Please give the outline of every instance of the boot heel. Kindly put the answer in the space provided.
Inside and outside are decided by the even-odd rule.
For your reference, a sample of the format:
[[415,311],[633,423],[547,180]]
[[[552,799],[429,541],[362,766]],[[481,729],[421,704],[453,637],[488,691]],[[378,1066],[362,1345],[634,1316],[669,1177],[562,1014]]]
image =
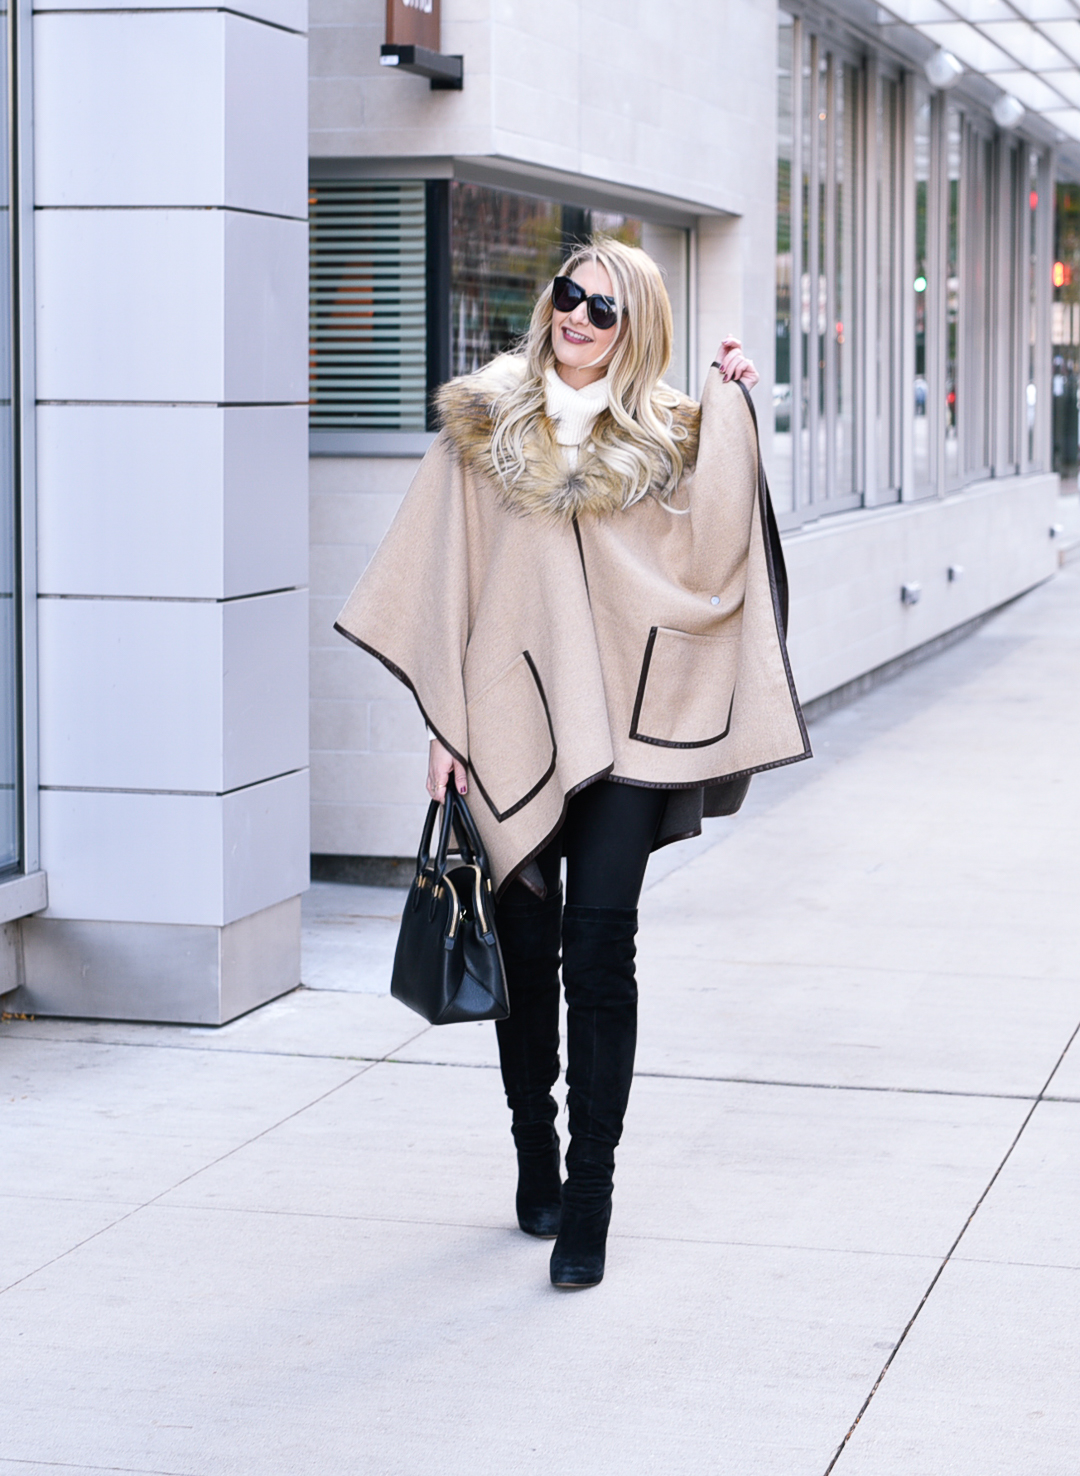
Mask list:
[[611,1215],[610,1199],[607,1204],[596,1210],[584,1211],[564,1205],[562,1222],[550,1261],[550,1280],[558,1289],[584,1289],[598,1284],[603,1280],[606,1257],[606,1241]]
[[543,1239],[552,1239],[557,1236],[561,1220],[562,1188],[560,1169],[561,1159],[558,1135],[553,1125],[547,1122],[519,1123],[514,1123],[513,1132],[517,1148],[518,1182],[516,1197],[516,1210],[519,1226],[524,1233]]
[[516,1210],[519,1227],[525,1234],[542,1239],[553,1239],[558,1235],[562,1216],[560,1160],[557,1143],[544,1155],[518,1153],[518,1185],[516,1197]]

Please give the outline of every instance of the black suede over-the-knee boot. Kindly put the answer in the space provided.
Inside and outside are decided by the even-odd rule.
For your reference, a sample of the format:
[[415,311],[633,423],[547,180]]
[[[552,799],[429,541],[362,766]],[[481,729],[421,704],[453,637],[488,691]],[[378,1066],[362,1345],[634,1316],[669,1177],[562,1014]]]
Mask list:
[[557,1236],[561,1217],[560,1148],[554,1124],[558,1107],[550,1091],[559,1075],[559,971],[562,907],[561,889],[546,898],[502,904],[496,910],[496,924],[507,977],[510,1016],[496,1024],[503,1082],[513,1116],[512,1127],[518,1158],[517,1216],[521,1230],[543,1239]]
[[551,1281],[558,1287],[584,1287],[598,1284],[604,1273],[607,1231],[610,1219],[615,1148],[620,1140],[633,1074],[637,1024],[637,992],[634,963],[637,909],[567,906],[563,919],[563,982],[567,1002],[568,1106],[571,1141],[566,1156],[567,1179],[564,1185],[562,1222],[551,1259]]

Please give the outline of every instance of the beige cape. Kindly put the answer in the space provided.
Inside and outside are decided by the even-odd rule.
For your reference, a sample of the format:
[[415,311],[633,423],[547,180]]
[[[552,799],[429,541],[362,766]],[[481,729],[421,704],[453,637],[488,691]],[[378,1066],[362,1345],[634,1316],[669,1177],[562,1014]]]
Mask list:
[[[549,432],[530,458],[530,487],[523,507],[489,470],[489,405],[507,373],[505,360],[447,387],[442,398],[444,428],[424,459],[398,513],[336,622],[336,629],[382,661],[414,694],[429,725],[449,750],[469,765],[471,808],[501,889],[558,831],[570,795],[601,777],[673,791],[656,844],[699,831],[701,813],[727,813],[737,808],[751,773],[811,756],[784,645],[778,549],[748,395],[711,369],[702,400],[696,465],[685,473],[669,509],[652,495],[624,510],[610,513],[611,481],[585,447],[577,471],[570,473]],[[675,420],[697,422],[697,407],[682,399]]]

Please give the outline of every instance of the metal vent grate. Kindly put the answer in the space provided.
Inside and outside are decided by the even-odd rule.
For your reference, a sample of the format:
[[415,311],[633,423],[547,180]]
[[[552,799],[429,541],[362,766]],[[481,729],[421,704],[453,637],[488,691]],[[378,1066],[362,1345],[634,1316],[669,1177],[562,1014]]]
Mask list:
[[310,425],[318,430],[424,430],[426,415],[426,316],[425,186],[423,181],[352,181],[313,181],[310,199]]

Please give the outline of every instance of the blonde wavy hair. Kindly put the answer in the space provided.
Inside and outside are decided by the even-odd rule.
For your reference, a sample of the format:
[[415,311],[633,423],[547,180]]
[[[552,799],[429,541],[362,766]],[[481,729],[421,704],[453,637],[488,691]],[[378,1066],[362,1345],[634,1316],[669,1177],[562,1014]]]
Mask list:
[[[674,423],[674,410],[684,397],[660,381],[671,361],[674,328],[669,299],[660,270],[647,252],[599,233],[573,251],[560,266],[559,275],[571,276],[586,261],[604,269],[610,278],[623,329],[611,354],[607,373],[609,396],[607,412],[597,417],[591,439],[593,453],[625,488],[623,507],[629,507],[651,493],[666,503],[676,490],[684,468],[685,427]],[[545,372],[557,363],[551,339],[553,308],[550,283],[534,307],[528,330],[516,352],[527,360],[521,381],[498,396],[492,404],[491,458],[505,485],[509,486],[527,471],[529,444],[545,415]]]

